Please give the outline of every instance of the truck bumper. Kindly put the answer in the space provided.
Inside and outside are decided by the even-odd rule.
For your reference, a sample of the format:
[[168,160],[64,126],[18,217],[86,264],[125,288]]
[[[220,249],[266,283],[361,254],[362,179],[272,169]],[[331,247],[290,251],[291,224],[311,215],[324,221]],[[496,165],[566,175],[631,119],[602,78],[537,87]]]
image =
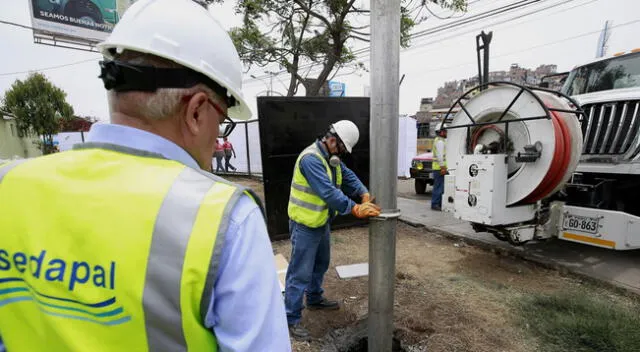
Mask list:
[[422,179],[427,180],[428,183],[431,184],[433,183],[433,179],[432,170],[428,169],[424,169],[420,170],[414,168],[410,168],[410,172],[411,178],[418,179]]
[[563,204],[557,225],[558,232],[557,236],[561,239],[606,248],[618,250],[630,250],[640,248],[640,217],[635,216],[624,212],[565,205]]

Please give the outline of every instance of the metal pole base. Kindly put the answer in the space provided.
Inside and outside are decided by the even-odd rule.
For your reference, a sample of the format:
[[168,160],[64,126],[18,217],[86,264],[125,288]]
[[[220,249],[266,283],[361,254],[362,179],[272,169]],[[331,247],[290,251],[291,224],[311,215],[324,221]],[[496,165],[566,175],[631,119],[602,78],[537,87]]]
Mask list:
[[397,218],[390,218],[381,221],[373,220],[370,224],[369,258],[377,258],[377,260],[369,260],[369,305],[368,328],[368,352],[387,352],[392,351],[393,334],[394,326],[393,319],[395,276],[395,260],[396,250],[395,235],[397,222]]

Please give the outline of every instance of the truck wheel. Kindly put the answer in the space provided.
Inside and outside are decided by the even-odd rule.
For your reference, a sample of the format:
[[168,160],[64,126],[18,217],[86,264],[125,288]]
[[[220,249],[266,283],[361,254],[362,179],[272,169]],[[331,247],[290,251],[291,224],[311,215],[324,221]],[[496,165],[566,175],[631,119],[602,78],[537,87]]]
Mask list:
[[416,194],[425,194],[426,192],[426,188],[427,184],[426,180],[422,179],[415,179],[415,190]]

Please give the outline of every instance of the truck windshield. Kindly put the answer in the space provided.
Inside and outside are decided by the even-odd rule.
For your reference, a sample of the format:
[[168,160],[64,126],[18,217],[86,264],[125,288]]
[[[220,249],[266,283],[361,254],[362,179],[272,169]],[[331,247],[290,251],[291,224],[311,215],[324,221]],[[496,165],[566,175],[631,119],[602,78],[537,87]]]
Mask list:
[[572,70],[562,90],[566,94],[571,96],[601,91],[607,90],[628,88],[635,87],[640,87],[640,53],[633,54],[609,59],[582,66]]

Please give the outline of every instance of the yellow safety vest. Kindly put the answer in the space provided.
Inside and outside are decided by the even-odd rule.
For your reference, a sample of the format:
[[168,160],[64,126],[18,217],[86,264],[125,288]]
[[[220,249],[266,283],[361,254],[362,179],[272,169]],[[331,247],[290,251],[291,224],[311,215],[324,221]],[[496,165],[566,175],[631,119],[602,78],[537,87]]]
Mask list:
[[228,224],[228,213],[245,190],[214,176],[157,155],[104,144],[86,143],[79,149],[6,165],[0,169],[0,336],[9,351],[217,351],[215,334],[204,326],[204,318],[208,309],[217,272],[222,240]]
[[[436,171],[441,170],[441,167],[438,161],[438,155],[443,155],[444,163],[444,167],[447,167],[446,158],[446,140],[440,137],[436,137],[433,142],[433,153],[434,151],[432,158],[432,170]],[[445,142],[445,147],[440,151],[437,146],[437,141],[441,141]]]
[[[326,169],[329,179],[333,182],[333,177],[331,167],[315,143],[308,147],[299,155],[295,165],[294,173],[290,190],[290,197],[288,205],[288,215],[291,220],[311,228],[318,228],[324,226],[328,221],[330,216],[328,207],[325,201],[314,193],[307,180],[300,170],[300,162],[304,156],[311,154],[319,158],[322,162]],[[342,172],[341,167],[339,164],[336,169],[336,185],[339,189],[342,184]]]

